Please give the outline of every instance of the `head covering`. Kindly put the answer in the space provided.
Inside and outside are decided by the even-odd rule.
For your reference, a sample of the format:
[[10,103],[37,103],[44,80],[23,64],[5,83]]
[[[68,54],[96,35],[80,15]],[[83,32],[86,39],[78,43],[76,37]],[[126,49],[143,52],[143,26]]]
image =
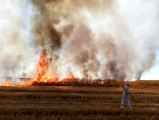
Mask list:
[[125,90],[126,89],[128,89],[128,84],[126,82],[124,85]]

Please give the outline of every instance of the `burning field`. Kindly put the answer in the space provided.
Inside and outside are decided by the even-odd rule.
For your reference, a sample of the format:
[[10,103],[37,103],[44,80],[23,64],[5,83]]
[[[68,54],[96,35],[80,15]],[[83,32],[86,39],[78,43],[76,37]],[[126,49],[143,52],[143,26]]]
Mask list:
[[0,86],[0,119],[5,120],[61,120],[135,120],[158,120],[159,116],[159,81],[129,81],[131,94],[132,93],[135,99],[131,100],[133,109],[128,109],[120,110],[120,104],[122,93],[122,86],[125,81],[123,80],[117,80],[109,79],[105,80],[88,78],[82,79],[75,78],[71,71],[65,79],[61,79],[55,74],[48,74],[47,71],[51,60],[47,58],[47,54],[46,50],[43,50],[40,57],[39,61],[37,65],[37,74],[32,78],[21,78],[22,80],[15,84],[9,80]]
[[[1,2],[2,6],[0,8],[0,43],[1,47],[0,62],[0,76],[2,83],[7,79],[6,84],[19,84],[23,85],[35,83],[49,83],[65,81],[78,81],[85,79],[86,81],[103,80],[140,80],[145,75],[144,73],[149,72],[154,66],[158,65],[158,50],[159,46],[158,25],[158,0],[143,1],[145,0],[127,2],[129,0],[98,0],[100,1],[92,0],[87,1],[83,0],[45,0],[41,1],[37,0],[16,0],[14,1],[8,0]],[[31,81],[25,81],[29,79]]]
[[[21,120],[158,120],[159,116],[159,80],[159,76],[157,72],[159,67],[159,2],[158,0],[0,0],[0,46],[1,50],[0,57],[0,119]],[[133,109],[129,109],[119,110],[122,91],[121,87],[125,82],[130,84],[130,91],[134,94],[135,98],[132,102]],[[145,78],[147,79],[151,78],[157,81],[139,81]]]
[[6,81],[0,84],[2,86],[48,86],[52,85],[65,86],[114,86],[116,83],[116,86],[119,86],[124,83],[124,79],[121,81],[117,81],[113,79],[94,79],[90,77],[86,77],[81,79],[74,77],[74,76],[70,71],[68,74],[65,78],[61,79],[58,77],[56,73],[48,74],[48,71],[47,73],[50,64],[52,61],[52,59],[50,57],[48,60],[47,55],[47,54],[46,50],[43,50],[40,57],[39,61],[37,65],[37,74],[32,78],[25,78],[25,76],[20,78],[21,80],[16,83],[14,83],[11,81],[12,79],[11,77]]

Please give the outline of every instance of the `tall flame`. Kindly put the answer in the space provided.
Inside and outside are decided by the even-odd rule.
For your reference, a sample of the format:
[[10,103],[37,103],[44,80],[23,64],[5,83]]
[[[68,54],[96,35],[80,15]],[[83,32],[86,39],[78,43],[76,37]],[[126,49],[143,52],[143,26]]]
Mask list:
[[38,82],[42,82],[45,81],[46,83],[47,79],[46,76],[46,72],[48,68],[48,61],[46,57],[47,54],[45,50],[43,50],[43,51],[40,58],[38,65],[38,74],[36,79]]
[[74,83],[72,82],[77,82],[77,81],[74,76],[72,72],[68,72],[68,74],[66,78],[61,80],[57,77],[56,73],[52,73],[51,75],[48,75],[49,61],[47,58],[47,51],[45,50],[43,50],[41,54],[40,59],[38,63],[38,67],[37,72],[38,70],[37,76],[32,80],[32,84],[37,83],[57,83],[61,81],[62,82],[69,82]]
[[42,82],[46,83],[55,81],[56,79],[56,75],[55,74],[49,75],[47,75],[47,71],[49,66],[49,63],[47,58],[47,54],[46,50],[43,50],[41,54],[40,59],[38,63],[38,70],[36,71],[38,71],[37,75],[33,80],[33,82],[38,82],[38,83]]

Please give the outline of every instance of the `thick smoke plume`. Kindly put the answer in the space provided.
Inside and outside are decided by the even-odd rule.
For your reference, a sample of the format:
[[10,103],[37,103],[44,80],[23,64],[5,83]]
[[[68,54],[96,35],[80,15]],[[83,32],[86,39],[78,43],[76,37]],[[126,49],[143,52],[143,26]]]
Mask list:
[[[109,79],[116,79],[120,80],[127,79],[140,79],[143,72],[148,70],[154,65],[157,51],[159,46],[158,34],[157,32],[159,27],[158,18],[159,9],[158,11],[159,2],[156,0],[151,0],[147,1],[143,0],[101,0],[37,0],[15,0],[13,2],[10,0],[6,0],[6,2],[0,1],[5,6],[0,7],[0,11],[5,12],[9,10],[9,16],[2,12],[0,21],[5,21],[5,24],[0,24],[1,28],[0,29],[1,33],[6,33],[0,35],[2,50],[2,54],[0,55],[1,71],[12,71],[18,73],[22,73],[23,70],[30,75],[29,73],[34,73],[36,70],[35,63],[42,49],[46,49],[50,59],[48,74],[56,73],[59,78],[65,78],[71,72],[76,78]],[[34,67],[29,67],[28,64]],[[12,17],[12,20],[8,19]]]
[[[156,1],[147,2],[147,3],[143,1],[139,2],[128,2],[127,0],[121,1],[101,0],[97,1],[93,0],[89,1],[79,0],[76,1],[72,0],[64,0],[58,1],[52,0],[39,2],[38,0],[33,0],[34,4],[39,8],[40,13],[39,17],[44,18],[41,22],[49,25],[58,32],[61,37],[58,42],[63,44],[61,46],[58,43],[56,47],[56,40],[51,44],[55,44],[55,48],[59,47],[59,58],[57,62],[57,71],[65,73],[60,74],[65,74],[69,70],[75,74],[83,77],[90,76],[94,78],[103,78],[103,73],[106,78],[117,79],[130,79],[134,76],[139,79],[142,72],[152,67],[155,59],[155,52],[158,46],[156,46],[158,42],[155,30],[157,25],[157,15],[155,9],[157,9]],[[138,10],[138,14],[142,14],[144,16],[140,16],[136,14],[136,10]],[[148,27],[145,25],[149,25],[150,30],[144,30]],[[154,39],[155,43],[151,43],[152,39]],[[46,37],[43,41],[47,40]],[[48,30],[51,28],[47,27]]]

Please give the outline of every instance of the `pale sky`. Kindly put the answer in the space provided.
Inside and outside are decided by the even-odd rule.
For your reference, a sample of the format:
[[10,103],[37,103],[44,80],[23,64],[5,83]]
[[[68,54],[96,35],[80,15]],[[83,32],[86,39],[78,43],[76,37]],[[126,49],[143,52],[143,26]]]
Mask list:
[[159,80],[159,52],[158,50],[157,57],[157,58],[154,66],[149,70],[145,72],[141,78],[143,80]]

